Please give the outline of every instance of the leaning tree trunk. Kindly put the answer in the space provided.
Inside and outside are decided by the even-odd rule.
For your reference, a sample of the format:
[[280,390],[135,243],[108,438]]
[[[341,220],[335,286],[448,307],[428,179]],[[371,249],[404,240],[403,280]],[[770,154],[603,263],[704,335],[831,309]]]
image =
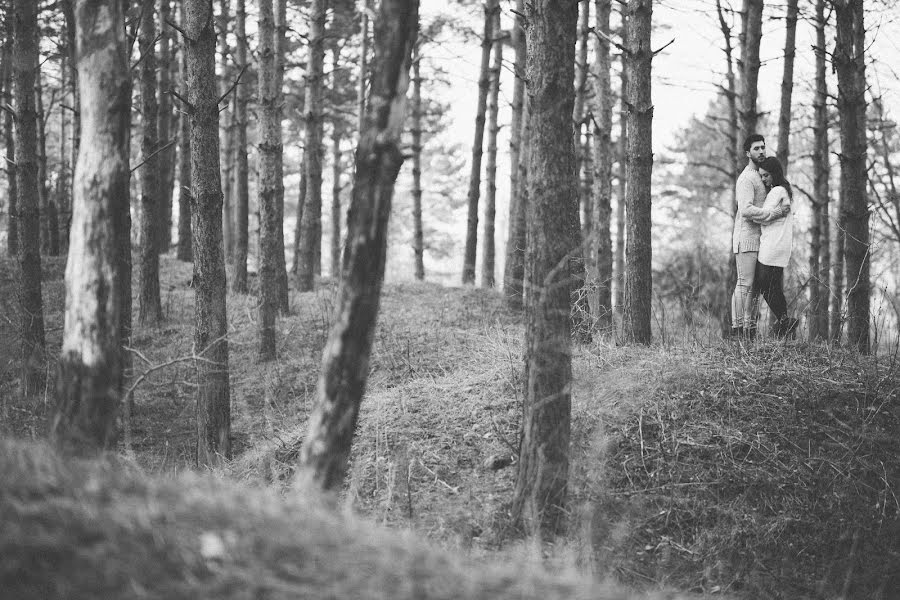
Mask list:
[[260,109],[259,176],[258,200],[260,217],[259,270],[260,303],[258,324],[259,338],[259,350],[258,357],[260,361],[270,361],[276,359],[276,341],[275,324],[278,307],[277,261],[276,256],[278,238],[276,229],[279,225],[276,194],[277,178],[276,155],[282,151],[277,133],[280,123],[277,119],[276,96],[274,88],[274,55],[275,29],[273,0],[259,0],[259,76],[258,101]]
[[830,249],[829,188],[830,168],[829,157],[828,112],[827,108],[828,94],[826,72],[825,0],[816,0],[815,94],[813,105],[814,109],[813,174],[814,196],[810,248],[810,308],[809,331],[810,340],[819,340],[828,339],[828,302],[830,287]]
[[626,33],[626,65],[628,72],[627,106],[628,134],[626,157],[626,204],[628,208],[626,254],[627,258],[625,296],[624,328],[626,339],[638,343],[649,344],[651,339],[652,272],[651,221],[652,131],[651,70],[652,52],[650,47],[651,31],[652,0],[629,0]]
[[142,325],[154,325],[162,321],[162,313],[159,278],[159,258],[157,249],[158,231],[157,221],[160,215],[161,193],[160,168],[158,152],[158,112],[156,71],[157,67],[155,48],[156,39],[155,0],[145,0],[142,12],[139,46],[141,51],[142,146],[142,163],[140,167],[141,197],[141,231],[139,320]]
[[836,28],[836,44],[832,59],[838,76],[838,110],[840,118],[841,151],[840,155],[841,175],[840,182],[843,199],[842,208],[846,228],[845,253],[847,280],[847,324],[848,342],[863,353],[869,353],[870,281],[869,217],[866,190],[867,184],[865,41],[863,0],[835,0]]
[[284,221],[284,205],[285,189],[284,184],[283,135],[280,125],[283,119],[283,108],[284,104],[283,87],[287,44],[286,35],[287,29],[286,0],[275,0],[274,84],[274,89],[277,127],[275,131],[279,151],[276,155],[276,205],[278,213],[277,218],[278,223],[276,233],[277,237],[276,250],[277,303],[279,312],[286,315],[290,312],[289,299],[289,288],[285,252]]
[[788,0],[786,11],[786,31],[783,72],[781,87],[781,99],[779,117],[777,158],[786,172],[788,172],[789,146],[792,99],[796,37],[796,27],[798,15],[798,0]]
[[90,141],[80,152],[73,181],[73,212],[69,261],[66,270],[66,302],[64,332],[56,386],[57,405],[52,427],[52,437],[62,445],[79,449],[106,449],[114,445],[122,379],[122,364],[120,346],[120,281],[118,271],[120,204],[129,198],[130,158],[131,89],[123,6],[119,0],[78,0],[75,12],[77,35],[79,86],[83,99],[81,115],[82,136]]
[[421,43],[419,42],[415,45],[412,63],[413,77],[411,82],[413,87],[411,102],[412,121],[411,128],[412,146],[411,150],[412,168],[412,196],[414,274],[416,280],[422,281],[425,277],[424,258],[424,238],[422,214],[421,158],[422,152],[422,133],[423,109],[421,93],[421,86],[422,80],[420,71],[421,53]]
[[317,391],[317,404],[311,416],[299,459],[303,469],[301,477],[307,484],[326,490],[339,490],[347,470],[352,440],[365,387],[385,266],[388,227],[394,184],[403,161],[400,147],[412,50],[416,41],[418,14],[418,0],[382,0],[375,26],[375,59],[366,124],[356,154],[356,171],[348,225],[348,239],[344,256],[339,308],[324,353]]
[[494,27],[495,13],[499,12],[499,0],[486,0],[484,7],[484,25],[481,46],[482,50],[479,74],[479,91],[477,100],[474,137],[467,200],[467,224],[462,275],[462,284],[474,284],[476,266],[478,217],[481,177],[481,169],[487,102],[490,85],[490,60]]
[[32,0],[16,0],[13,4],[15,25],[13,46],[15,117],[15,149],[17,208],[21,236],[19,252],[20,280],[20,294],[22,357],[20,391],[25,397],[38,393],[43,385],[45,337],[42,298],[40,242],[37,119],[35,104],[35,68],[38,56],[37,3]]
[[304,112],[306,124],[306,139],[304,156],[307,187],[301,226],[300,265],[297,281],[299,291],[311,291],[314,287],[314,278],[317,270],[316,266],[320,263],[322,225],[321,221],[322,201],[322,148],[323,112],[322,108],[323,90],[324,43],[327,0],[313,0],[310,10],[309,57]]
[[157,236],[157,251],[161,254],[167,253],[171,245],[172,211],[172,183],[175,155],[175,144],[170,145],[172,135],[171,68],[173,57],[171,45],[171,0],[159,0],[160,29],[159,40],[159,70],[158,77],[159,99],[158,130],[159,143],[161,149],[159,153],[160,203]]
[[[188,262],[193,261],[192,244],[191,217],[192,204],[191,193],[191,173],[190,116],[186,110],[181,116],[179,123],[179,151],[178,155],[179,207],[177,259]],[[186,81],[187,73],[186,51],[182,44],[180,60],[180,81]],[[183,0],[180,4],[180,22],[183,26],[185,19]]]
[[522,177],[525,168],[523,159],[527,143],[524,133],[526,38],[521,15],[524,15],[524,0],[516,0],[516,13],[511,35],[515,54],[514,69],[514,84],[512,100],[512,113],[510,129],[510,182],[509,213],[503,286],[507,307],[516,310],[522,309],[523,303],[524,253],[525,227],[524,217],[525,213],[524,192]]
[[[232,287],[235,292],[244,294],[248,292],[249,207],[249,171],[247,141],[247,108],[250,91],[249,84],[239,83],[236,89],[235,114],[235,127],[233,135],[233,148],[235,165],[233,186],[234,236],[234,267]],[[246,9],[244,0],[237,0],[235,15],[236,58],[241,74],[246,74],[248,44],[246,30]]]
[[759,113],[757,108],[758,88],[758,81],[760,66],[760,48],[762,33],[762,20],[764,0],[744,0],[744,4],[741,46],[741,106],[740,110],[741,132],[738,143],[742,144],[745,138],[756,131]]
[[611,234],[611,215],[612,167],[613,149],[611,141],[612,119],[612,102],[610,52],[610,28],[611,0],[596,0],[595,30],[600,33],[595,48],[594,81],[595,90],[594,103],[595,114],[593,139],[594,147],[593,209],[594,223],[592,227],[593,255],[596,262],[597,291],[595,307],[597,326],[603,331],[612,327],[612,295],[613,261]]
[[230,458],[230,405],[225,271],[222,230],[222,193],[219,162],[218,111],[215,69],[215,36],[211,0],[185,0],[184,46],[186,53],[188,98],[192,108],[191,123],[191,159],[193,211],[194,288],[196,292],[194,350],[199,356],[195,362],[198,377],[197,408],[197,461],[199,465],[219,464],[222,457]]
[[579,207],[572,120],[574,104],[574,56],[578,7],[577,0],[555,1],[543,0],[529,3],[527,9],[528,37],[527,74],[532,141],[529,159],[526,271],[525,399],[518,471],[512,505],[512,519],[537,536],[542,531],[557,531],[564,522],[568,476],[571,405],[570,274],[566,266],[572,247],[572,222],[578,220]]
[[[14,112],[7,110],[4,114],[4,133],[8,199],[8,212],[7,245],[8,252],[11,257],[17,257],[19,250],[19,222],[17,206],[17,171],[15,161],[15,143]],[[6,37],[3,47],[4,96],[2,100],[12,106],[15,102],[13,88],[14,77],[12,61],[13,53],[13,18],[12,11],[8,11],[6,18],[5,27]]]
[[498,121],[500,80],[502,64],[502,51],[504,42],[500,37],[499,10],[494,16],[493,41],[493,55],[490,70],[490,88],[487,109],[487,156],[485,172],[486,181],[482,253],[482,287],[489,288],[494,288],[495,256],[496,177],[497,165],[497,139],[499,131]]

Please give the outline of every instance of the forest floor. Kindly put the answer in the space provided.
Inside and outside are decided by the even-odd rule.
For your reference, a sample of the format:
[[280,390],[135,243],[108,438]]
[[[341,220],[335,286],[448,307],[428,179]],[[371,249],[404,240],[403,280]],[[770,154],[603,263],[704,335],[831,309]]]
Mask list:
[[[374,521],[417,533],[478,560],[504,561],[538,555],[551,570],[585,574],[642,589],[662,587],[751,598],[891,598],[900,587],[900,454],[900,365],[897,352],[867,358],[837,347],[762,339],[749,346],[687,334],[650,347],[619,346],[606,336],[574,349],[569,533],[539,545],[512,532],[507,517],[514,481],[521,406],[522,316],[505,310],[499,292],[422,283],[385,285],[368,384],[344,497],[346,506]],[[324,280],[315,292],[291,295],[292,312],[278,324],[278,361],[266,365],[256,362],[255,297],[228,294],[234,459],[220,476],[285,490],[314,397],[320,356],[337,301],[335,286]],[[191,266],[163,256],[161,279],[165,322],[156,329],[135,329],[133,360],[136,375],[159,366],[135,389],[130,454],[146,474],[187,472],[193,465],[195,378],[187,358],[192,354],[193,302]],[[3,429],[21,437],[40,438],[45,434],[53,393],[24,404],[15,395],[17,311],[11,263],[0,264],[0,395],[4,400]],[[62,329],[62,261],[45,261],[44,290],[48,356],[58,355]]]

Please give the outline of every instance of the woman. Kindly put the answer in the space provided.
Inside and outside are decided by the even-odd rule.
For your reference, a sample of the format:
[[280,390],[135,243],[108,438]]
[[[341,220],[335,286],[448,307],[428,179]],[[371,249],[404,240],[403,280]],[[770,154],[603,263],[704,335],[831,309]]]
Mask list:
[[790,209],[792,198],[791,184],[786,180],[782,166],[776,157],[765,157],[759,166],[759,173],[768,192],[762,209],[779,215],[779,208],[782,216],[773,220],[753,219],[761,225],[760,245],[754,277],[754,291],[762,294],[770,308],[778,319],[773,333],[778,337],[787,337],[793,335],[799,323],[798,319],[787,316],[787,305],[783,290],[783,272],[789,261],[792,248],[793,218]]

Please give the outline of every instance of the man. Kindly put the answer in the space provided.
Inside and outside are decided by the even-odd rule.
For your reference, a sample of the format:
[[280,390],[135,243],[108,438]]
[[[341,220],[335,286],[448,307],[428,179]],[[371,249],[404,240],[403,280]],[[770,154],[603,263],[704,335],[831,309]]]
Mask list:
[[784,215],[788,209],[776,209],[773,215],[761,208],[766,198],[766,189],[758,171],[759,165],[766,157],[766,146],[764,137],[757,133],[752,133],[744,140],[743,149],[748,159],[748,163],[737,179],[736,188],[737,209],[733,231],[733,251],[735,255],[737,271],[737,283],[733,293],[731,306],[732,322],[732,335],[751,339],[755,338],[758,314],[758,291],[754,290],[753,283],[761,236],[760,224],[753,219],[776,218]]

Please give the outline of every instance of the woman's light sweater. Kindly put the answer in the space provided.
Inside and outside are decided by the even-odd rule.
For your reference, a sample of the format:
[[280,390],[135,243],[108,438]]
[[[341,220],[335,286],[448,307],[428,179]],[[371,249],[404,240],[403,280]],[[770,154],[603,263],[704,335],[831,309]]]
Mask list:
[[[788,266],[792,249],[793,225],[792,211],[788,211],[785,215],[771,220],[760,217],[753,219],[761,225],[761,233],[759,253],[757,259],[761,264],[783,268]],[[767,195],[762,210],[772,214],[783,214],[785,208],[790,208],[791,199],[786,189],[781,186],[775,186]]]

